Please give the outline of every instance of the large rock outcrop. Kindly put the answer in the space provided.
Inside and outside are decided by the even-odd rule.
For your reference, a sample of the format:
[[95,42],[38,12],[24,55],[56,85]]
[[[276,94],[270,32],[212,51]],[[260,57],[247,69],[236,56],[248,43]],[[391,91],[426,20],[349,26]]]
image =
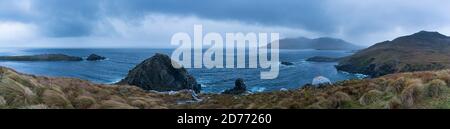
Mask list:
[[436,70],[450,68],[450,38],[437,32],[432,32],[422,31],[412,35],[400,37],[392,41],[388,41],[376,44],[355,54],[341,59],[336,67],[339,70],[355,73],[360,73],[374,77],[383,76],[383,75],[401,72]]
[[172,66],[172,61],[170,57],[166,55],[162,54],[155,54],[154,56],[144,61],[131,70],[126,77],[117,84],[125,84],[134,85],[139,87],[145,90],[168,91],[174,91],[186,89],[191,89],[198,93],[201,89],[201,86],[197,83],[196,79],[192,76],[183,68],[177,69]]

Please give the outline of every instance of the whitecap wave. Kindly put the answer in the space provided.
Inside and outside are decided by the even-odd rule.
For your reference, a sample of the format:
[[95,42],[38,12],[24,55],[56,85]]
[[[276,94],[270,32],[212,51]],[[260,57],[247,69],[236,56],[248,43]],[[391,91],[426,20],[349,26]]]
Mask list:
[[254,93],[257,92],[262,92],[266,90],[266,88],[264,87],[253,87],[249,89],[251,90],[250,91]]

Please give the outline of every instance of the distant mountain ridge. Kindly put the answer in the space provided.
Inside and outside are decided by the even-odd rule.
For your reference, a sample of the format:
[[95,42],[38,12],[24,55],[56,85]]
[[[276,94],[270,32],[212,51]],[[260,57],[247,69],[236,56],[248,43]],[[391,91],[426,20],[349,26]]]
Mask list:
[[327,50],[358,50],[363,48],[362,46],[358,46],[348,42],[341,39],[327,37],[323,37],[314,39],[311,39],[303,37],[298,37],[300,38],[291,38],[281,39],[279,42],[280,46],[278,47],[281,49],[306,49]]
[[360,51],[348,57],[343,58],[336,67],[339,70],[355,73],[363,73],[375,77],[393,73],[418,71],[435,70],[450,68],[450,37],[444,35],[437,32],[420,31],[420,32],[410,35],[397,38],[391,41],[387,41],[376,44],[366,49]]

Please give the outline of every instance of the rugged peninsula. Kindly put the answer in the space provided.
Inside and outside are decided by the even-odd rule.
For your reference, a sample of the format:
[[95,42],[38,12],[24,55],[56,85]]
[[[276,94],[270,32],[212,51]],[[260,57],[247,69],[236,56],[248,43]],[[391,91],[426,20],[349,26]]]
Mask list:
[[441,34],[437,32],[432,32],[422,31],[411,35],[397,38],[392,41],[387,41],[376,44],[366,49],[360,51],[350,56],[342,58],[336,68],[339,70],[355,73],[360,73],[376,77],[394,73],[405,72],[418,71],[437,70],[450,68],[450,37]]
[[303,37],[298,37],[300,38],[288,38],[279,40],[279,48],[282,49],[305,49],[326,50],[359,50],[363,48],[363,47],[355,45],[344,40],[340,39],[325,37],[315,39],[311,39]]
[[80,61],[84,60],[80,57],[64,55],[65,54],[42,54],[38,55],[34,55],[18,56],[0,56],[0,61]]

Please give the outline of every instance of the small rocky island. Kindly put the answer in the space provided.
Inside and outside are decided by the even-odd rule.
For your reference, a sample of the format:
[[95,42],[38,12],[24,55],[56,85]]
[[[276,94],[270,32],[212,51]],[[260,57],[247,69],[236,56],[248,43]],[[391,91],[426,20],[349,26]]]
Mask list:
[[171,58],[166,55],[157,53],[152,57],[146,60],[139,64],[129,72],[125,79],[121,80],[118,84],[125,84],[134,85],[139,87],[145,90],[166,91],[176,91],[186,89],[193,90],[198,93],[200,92],[201,88],[200,84],[197,83],[196,79],[187,72],[185,68],[177,69],[173,67]]
[[326,57],[322,56],[315,56],[310,58],[309,58],[305,61],[314,62],[337,62],[341,59],[339,58]]
[[92,54],[88,56],[86,60],[89,61],[95,61],[104,60],[107,58],[96,54]]
[[291,62],[290,62],[282,61],[281,64],[283,65],[290,66],[295,64]]
[[84,60],[80,57],[64,55],[65,54],[41,54],[39,55],[35,55],[17,56],[0,56],[0,60],[5,61],[80,61]]

